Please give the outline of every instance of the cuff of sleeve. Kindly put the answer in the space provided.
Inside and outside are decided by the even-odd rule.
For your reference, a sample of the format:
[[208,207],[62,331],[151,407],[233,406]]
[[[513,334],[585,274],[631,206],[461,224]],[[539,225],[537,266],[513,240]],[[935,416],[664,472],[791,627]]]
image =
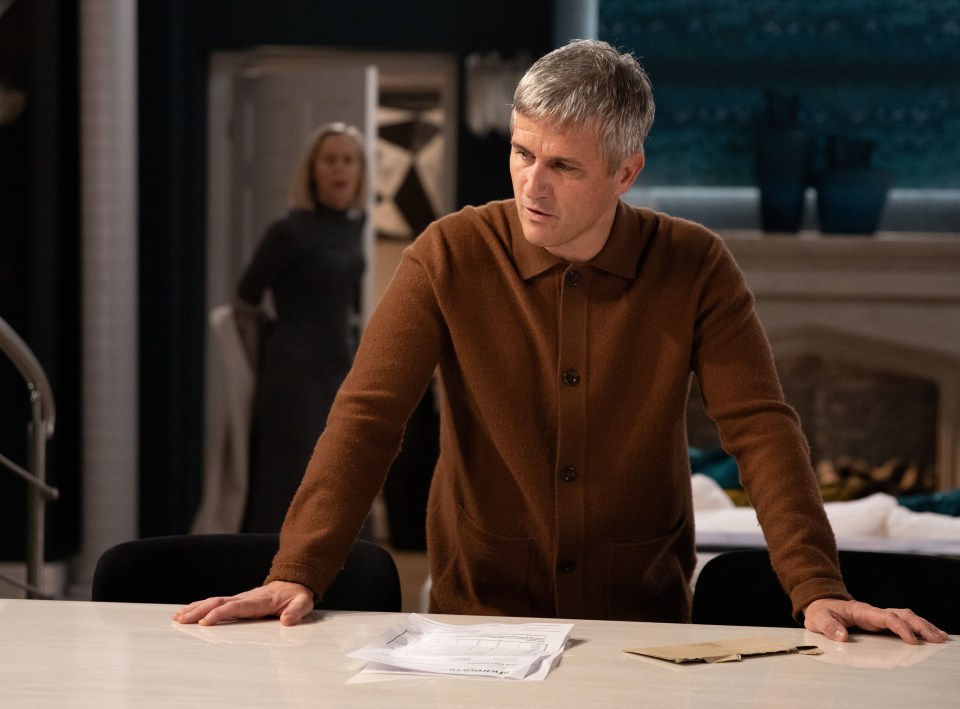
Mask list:
[[274,581],[283,581],[297,583],[313,591],[315,603],[322,599],[323,594],[332,581],[332,578],[327,579],[315,569],[297,564],[284,564],[273,566],[264,582],[265,584]]
[[803,624],[803,611],[810,603],[821,598],[835,598],[843,600],[853,600],[842,581],[834,579],[817,578],[804,582],[793,589],[790,595],[792,606],[792,614],[797,623]]

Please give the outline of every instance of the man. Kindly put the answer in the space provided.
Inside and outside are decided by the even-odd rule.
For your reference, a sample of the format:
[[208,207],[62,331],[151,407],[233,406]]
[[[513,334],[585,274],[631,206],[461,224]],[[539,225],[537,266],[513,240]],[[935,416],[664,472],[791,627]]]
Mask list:
[[278,615],[285,625],[299,622],[335,576],[398,449],[405,423],[438,365],[442,382],[441,449],[427,508],[432,612],[689,622],[690,578],[696,562],[685,412],[692,371],[699,379],[705,402],[739,468],[768,540],[772,562],[807,628],[844,641],[849,626],[896,631],[908,643],[943,641],[945,634],[908,610],[884,610],[851,600],[841,579],[833,535],[825,515],[797,416],[784,402],[768,344],[740,272],[720,238],[698,225],[620,202],[644,165],[643,144],[655,112],[648,78],[634,58],[597,41],[575,41],[536,61],[517,87],[513,108],[510,165],[515,199],[462,210],[431,225],[409,248],[370,323],[283,525],[280,548],[265,586],[233,597],[197,601],[173,615],[178,622],[212,624],[226,619]]

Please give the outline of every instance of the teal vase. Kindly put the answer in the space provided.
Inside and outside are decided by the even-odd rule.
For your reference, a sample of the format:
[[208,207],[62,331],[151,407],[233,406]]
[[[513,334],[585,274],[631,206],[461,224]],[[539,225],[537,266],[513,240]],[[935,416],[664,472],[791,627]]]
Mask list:
[[817,203],[820,228],[823,233],[834,234],[868,235],[875,233],[885,205],[890,183],[888,172],[870,165],[875,143],[869,140],[832,135],[827,137],[827,151],[828,167],[817,180]]
[[769,232],[797,232],[800,228],[804,211],[805,191],[811,179],[812,164],[815,147],[815,138],[813,134],[798,124],[799,98],[795,95],[768,90],[765,94],[767,105],[765,121],[757,130],[755,136],[755,176],[760,194],[760,223],[763,230]]

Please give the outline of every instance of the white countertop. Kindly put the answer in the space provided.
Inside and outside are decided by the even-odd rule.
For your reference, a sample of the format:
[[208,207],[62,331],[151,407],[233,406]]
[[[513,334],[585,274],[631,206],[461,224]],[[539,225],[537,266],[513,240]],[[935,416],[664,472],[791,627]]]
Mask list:
[[[314,622],[288,628],[270,620],[206,627],[177,625],[169,619],[175,606],[64,601],[0,600],[0,707],[311,707],[541,707],[804,707],[956,707],[960,698],[960,636],[944,644],[911,646],[890,635],[857,635],[852,643],[835,643],[803,630],[573,620],[572,640],[558,667],[542,682],[417,677],[363,684],[349,683],[364,663],[346,656],[398,622],[400,613],[317,612]],[[763,635],[795,644],[816,644],[825,651],[821,656],[785,655],[749,658],[737,663],[677,665],[625,653],[624,648],[736,638]],[[497,619],[463,616],[429,616],[447,623],[490,622]]]

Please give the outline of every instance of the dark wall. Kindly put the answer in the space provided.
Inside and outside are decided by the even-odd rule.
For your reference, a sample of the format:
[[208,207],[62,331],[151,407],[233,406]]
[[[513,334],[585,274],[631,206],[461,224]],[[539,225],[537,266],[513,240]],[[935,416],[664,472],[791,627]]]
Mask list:
[[888,172],[895,188],[931,189],[960,187],[960,81],[959,0],[779,0],[773,3],[766,0],[599,0],[598,34],[601,38],[635,51],[651,75],[657,102],[657,118],[647,144],[647,162],[641,182],[658,185],[753,185],[753,131],[763,115],[765,88],[794,94],[800,99],[799,122],[818,136],[817,164],[825,162],[826,135],[837,134],[875,142],[874,164]]
[[[56,0],[18,0],[0,18],[0,81],[27,93],[26,109],[15,123],[0,127],[0,315],[22,338],[40,362],[50,382],[57,410],[56,430],[46,449],[47,480],[60,488],[61,500],[47,505],[46,559],[63,558],[78,550],[80,537],[79,463],[80,459],[79,391],[80,356],[78,122],[77,77],[77,19],[75,3],[61,3]],[[31,412],[26,384],[14,366],[0,354],[0,453],[25,468],[27,464],[26,428]],[[0,560],[24,559],[26,528],[26,484],[0,465]]]
[[[448,52],[462,60],[469,53],[497,50],[506,57],[524,52],[537,57],[552,47],[552,0],[465,2],[366,0],[336,3],[307,0],[275,0],[267,4],[250,0],[172,0],[138,3],[140,113],[141,347],[141,534],[150,535],[186,531],[199,498],[202,470],[203,348],[205,321],[204,277],[207,71],[210,52],[269,44],[353,48],[367,50]],[[506,166],[507,142],[504,138],[477,139],[461,125],[458,131],[458,204],[477,203],[511,194]]]

